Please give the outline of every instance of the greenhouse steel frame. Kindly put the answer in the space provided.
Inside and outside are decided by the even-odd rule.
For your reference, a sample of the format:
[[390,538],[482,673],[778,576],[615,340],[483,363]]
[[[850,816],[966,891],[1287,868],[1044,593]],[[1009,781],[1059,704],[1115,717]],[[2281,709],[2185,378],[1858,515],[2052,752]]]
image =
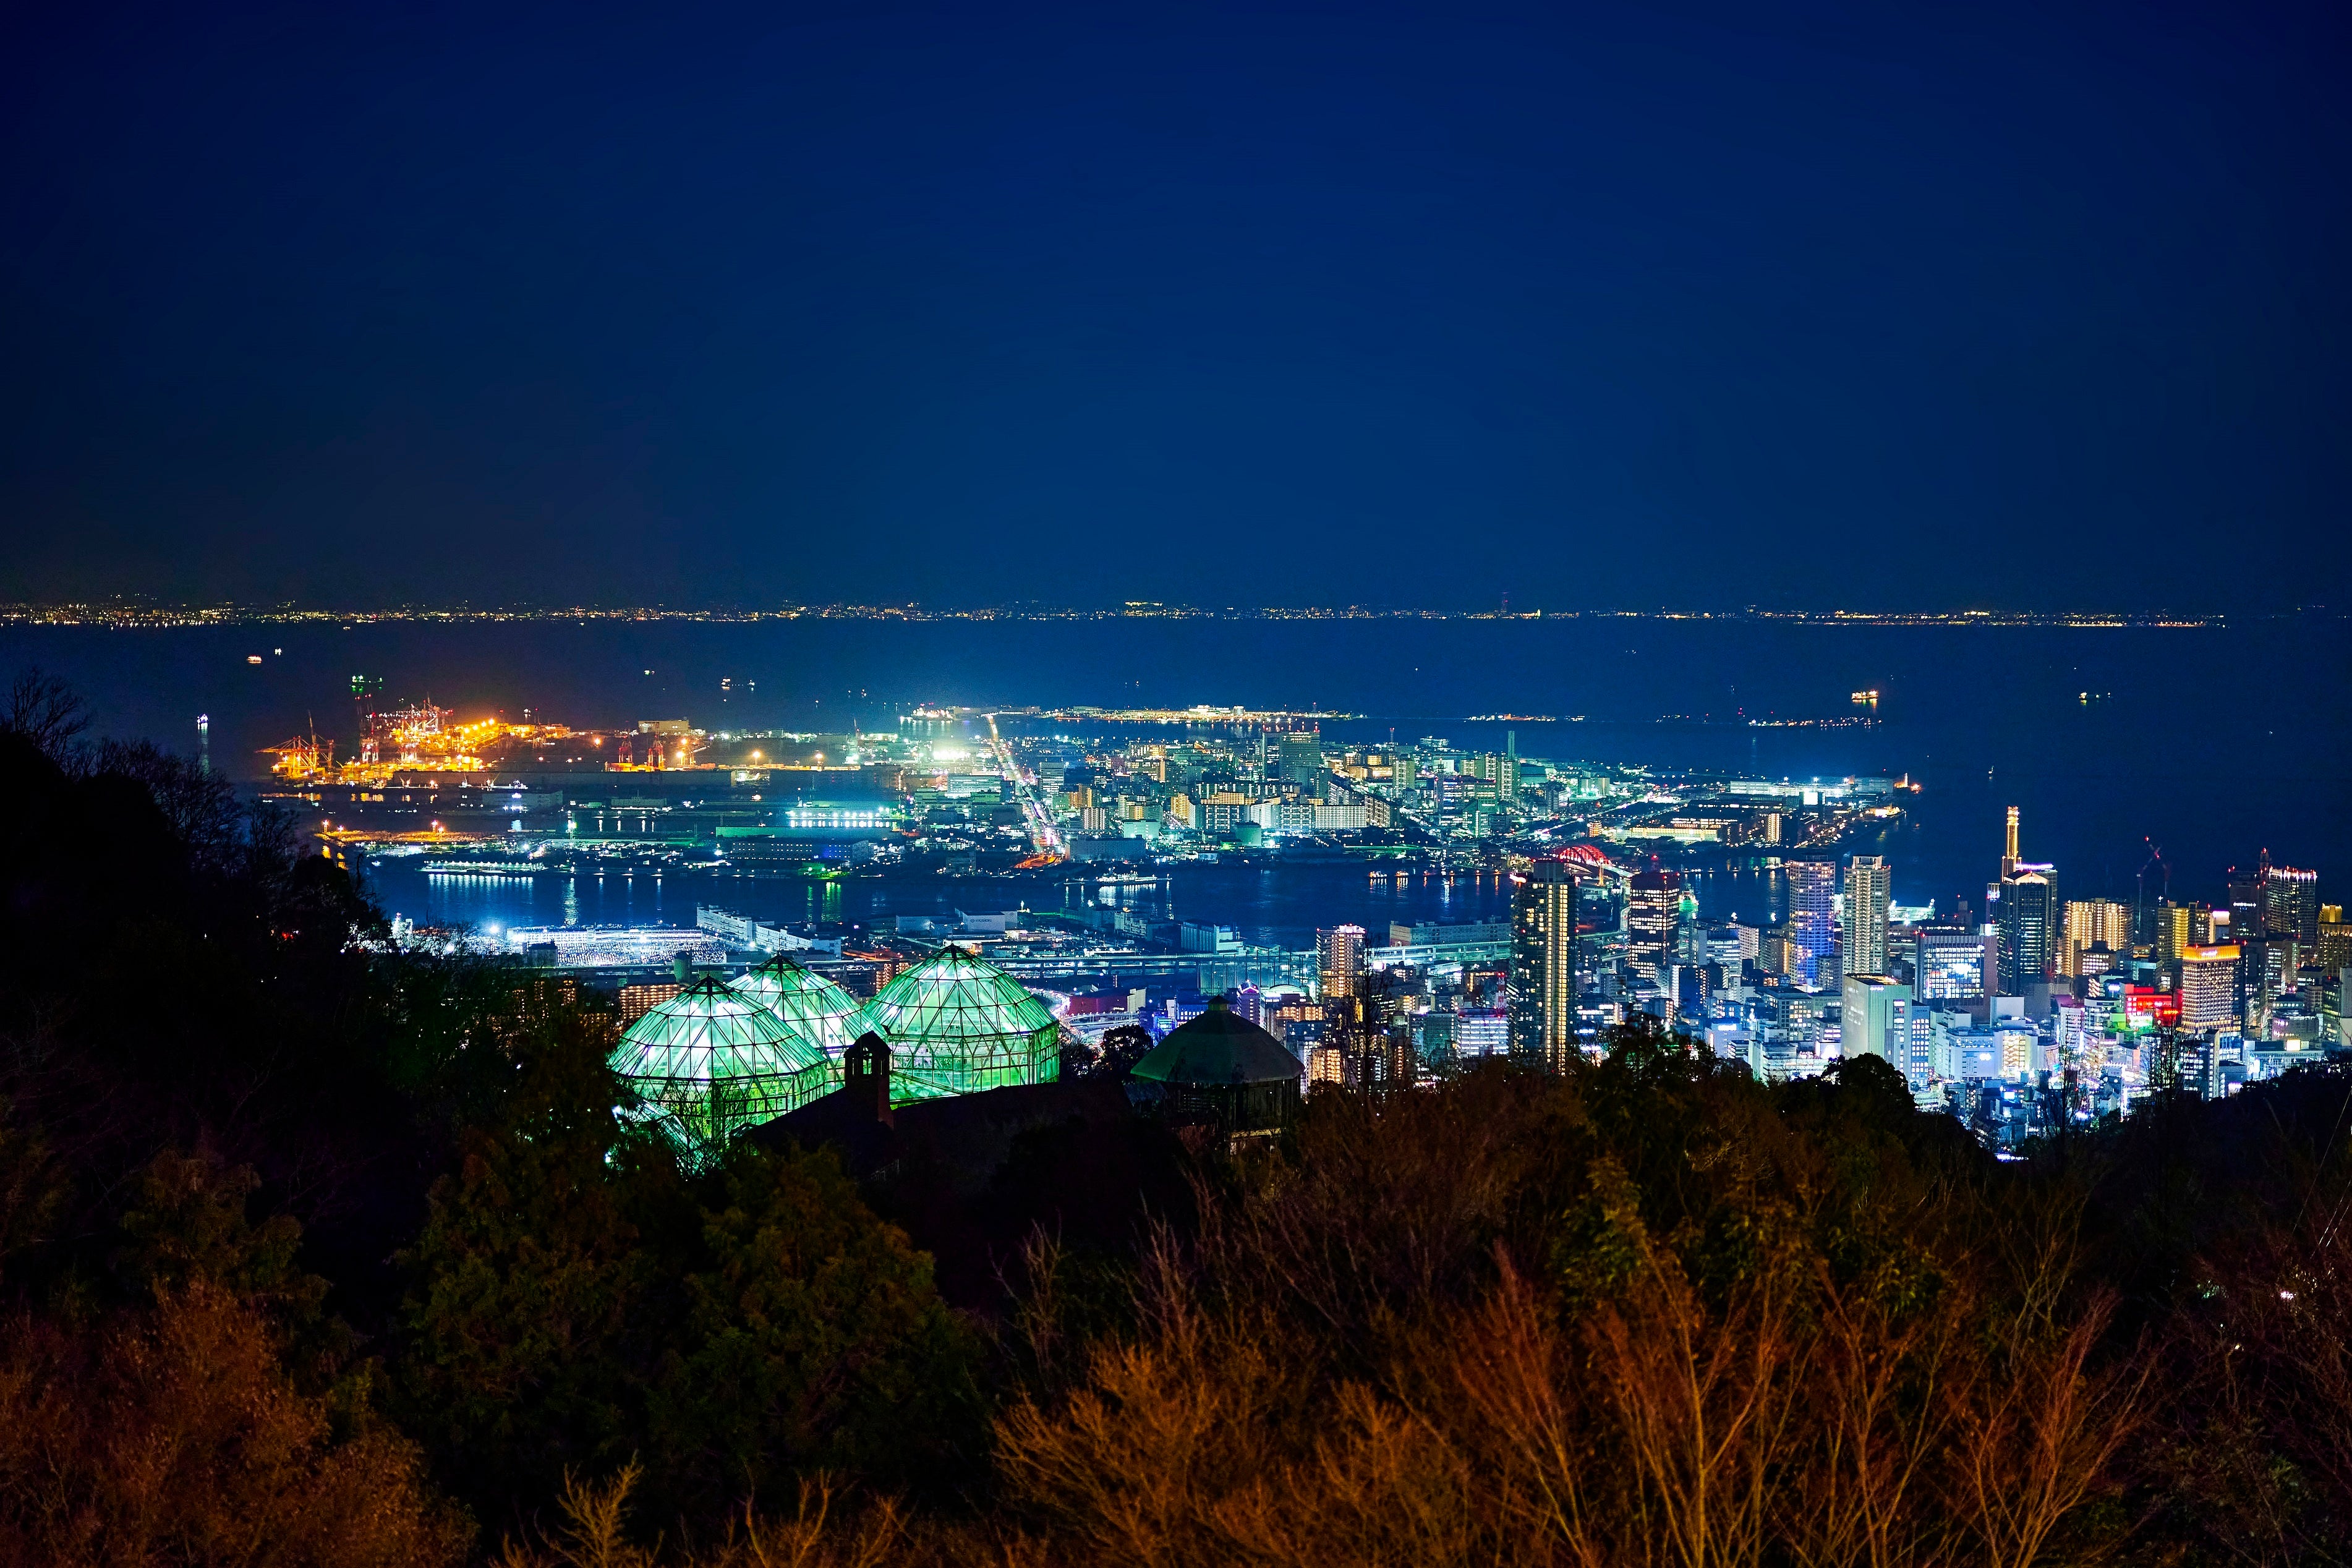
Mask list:
[[1044,1002],[1007,973],[960,947],[950,945],[902,973],[884,986],[866,1010],[873,1027],[893,1047],[892,1100],[899,1102],[1051,1081],[1059,1074],[1059,1026]]
[[766,1009],[797,1037],[821,1050],[829,1060],[837,1064],[850,1046],[869,1027],[866,1006],[835,981],[813,972],[783,953],[778,953],[733,980],[730,988]]
[[807,1103],[839,1086],[839,1066],[754,1001],[706,975],[632,1023],[610,1058],[611,1066],[635,1098],[619,1109],[623,1119],[653,1128],[670,1142],[693,1167],[715,1162],[733,1136]]

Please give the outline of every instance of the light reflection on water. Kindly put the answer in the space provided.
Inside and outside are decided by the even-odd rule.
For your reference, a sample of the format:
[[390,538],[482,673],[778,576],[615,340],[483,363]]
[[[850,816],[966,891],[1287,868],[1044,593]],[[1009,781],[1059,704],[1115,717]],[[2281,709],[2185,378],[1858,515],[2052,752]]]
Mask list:
[[1317,927],[1354,922],[1384,942],[1390,923],[1500,921],[1508,918],[1511,885],[1496,872],[1366,871],[1351,863],[1266,867],[1221,864],[1174,868],[1152,881],[1102,883],[1089,878],[953,878],[920,875],[832,880],[679,872],[503,878],[429,875],[392,860],[367,872],[368,888],[387,912],[441,926],[693,925],[698,904],[717,905],[768,922],[834,921],[884,923],[898,914],[992,913],[1014,908],[1072,910],[1090,901],[1164,919],[1233,926],[1250,942],[1303,948]]
[[[1367,744],[1444,735],[1463,750],[1496,749],[1514,731],[1521,756],[1744,771],[1773,777],[1906,773],[1927,784],[1887,852],[1897,902],[1976,899],[1997,865],[2004,808],[2022,807],[2028,856],[2057,861],[2066,897],[2129,897],[2150,837],[2169,854],[2176,896],[2222,896],[2224,867],[2250,864],[2260,849],[2336,879],[2352,861],[2352,816],[2341,808],[2352,750],[2352,682],[2292,674],[2340,669],[2352,637],[2341,615],[2250,619],[2224,630],[1807,627],[1748,622],[1462,621],[1424,628],[1394,622],[864,623],[816,619],[733,626],[672,623],[290,626],[270,637],[286,653],[252,668],[247,629],[0,628],[0,668],[35,664],[61,674],[94,701],[100,732],[192,748],[195,714],[209,713],[215,765],[250,756],[311,714],[350,740],[349,677],[380,672],[394,697],[436,695],[469,711],[532,708],[577,724],[630,725],[646,713],[685,713],[710,728],[887,726],[916,702],[1325,705],[1381,716],[1326,726],[1327,738]],[[1439,879],[1381,887],[1354,865],[1244,874],[1263,886],[1245,894],[1218,868],[1177,874],[1181,918],[1300,931],[1342,919],[1476,919],[1496,908],[1494,888]],[[564,920],[561,890],[453,886],[439,892],[386,872],[386,906],[425,917]],[[625,885],[580,886],[576,919],[691,921],[696,892],[715,901],[810,900],[809,889],[764,883],[754,892]],[[844,883],[834,913],[940,911],[954,883]],[[1850,692],[1885,691],[1875,729],[1744,728],[1741,717],[1851,717]],[[1748,914],[1753,892],[1720,874],[1698,885],[1706,915]],[[990,882],[954,893],[969,908],[1003,907],[1013,885]],[[2252,671],[2280,672],[2291,698],[2249,699]],[[1474,722],[1450,715],[1507,711],[1560,715],[1559,722]],[[869,708],[841,711],[849,689],[872,692]],[[1659,722],[1665,714],[1704,714],[1708,725]]]

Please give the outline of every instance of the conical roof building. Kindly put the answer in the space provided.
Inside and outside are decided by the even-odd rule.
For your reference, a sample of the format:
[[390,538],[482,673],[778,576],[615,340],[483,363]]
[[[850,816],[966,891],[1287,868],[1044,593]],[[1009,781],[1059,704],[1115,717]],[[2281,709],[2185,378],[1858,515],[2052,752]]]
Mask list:
[[623,1117],[656,1128],[696,1166],[714,1161],[732,1136],[829,1092],[841,1082],[840,1068],[820,1049],[796,1035],[767,1008],[706,975],[630,1025],[609,1060],[635,1099],[622,1109]]
[[864,1005],[835,982],[811,971],[780,952],[730,982],[730,989],[770,1011],[798,1038],[819,1048],[830,1061],[838,1064],[848,1048],[868,1027]]
[[1043,1001],[1012,977],[961,948],[951,945],[896,976],[866,1006],[867,1018],[896,1052],[891,1068],[892,1100],[898,1102],[1050,1081],[1058,1072],[1058,1026]]
[[1158,1087],[1160,1113],[1171,1120],[1212,1124],[1229,1134],[1263,1134],[1279,1131],[1295,1122],[1300,1101],[1301,1063],[1270,1033],[1231,1010],[1224,997],[1213,997],[1202,1015],[1176,1028],[1130,1068],[1129,1079]]

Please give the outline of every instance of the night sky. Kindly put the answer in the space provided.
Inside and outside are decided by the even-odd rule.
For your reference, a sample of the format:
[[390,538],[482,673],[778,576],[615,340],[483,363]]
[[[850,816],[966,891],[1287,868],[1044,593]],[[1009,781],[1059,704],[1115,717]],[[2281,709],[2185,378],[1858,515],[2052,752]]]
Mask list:
[[2263,608],[2352,598],[2352,68],[2344,13],[2244,5],[1557,7],[1190,6],[515,9],[473,4],[131,12],[88,5],[10,7],[0,50],[0,596],[741,604],[797,600],[1484,605]]

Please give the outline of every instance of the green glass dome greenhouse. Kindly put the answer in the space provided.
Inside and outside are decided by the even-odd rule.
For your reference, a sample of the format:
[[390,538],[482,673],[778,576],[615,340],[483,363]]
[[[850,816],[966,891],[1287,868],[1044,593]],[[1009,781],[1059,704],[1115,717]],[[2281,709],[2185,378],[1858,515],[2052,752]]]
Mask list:
[[609,1061],[636,1099],[621,1114],[660,1131],[694,1164],[704,1164],[719,1156],[731,1137],[830,1092],[840,1081],[840,1068],[822,1050],[793,1033],[772,1012],[708,976],[646,1013],[627,1028]]
[[810,971],[781,952],[733,980],[730,989],[770,1011],[798,1038],[821,1049],[829,1060],[837,1064],[848,1048],[868,1026],[865,1007],[837,983]]
[[951,945],[898,975],[867,1005],[866,1016],[896,1053],[891,1065],[892,1100],[902,1102],[1054,1080],[1058,1072],[1058,1026],[1044,1002],[1013,978],[965,950]]

